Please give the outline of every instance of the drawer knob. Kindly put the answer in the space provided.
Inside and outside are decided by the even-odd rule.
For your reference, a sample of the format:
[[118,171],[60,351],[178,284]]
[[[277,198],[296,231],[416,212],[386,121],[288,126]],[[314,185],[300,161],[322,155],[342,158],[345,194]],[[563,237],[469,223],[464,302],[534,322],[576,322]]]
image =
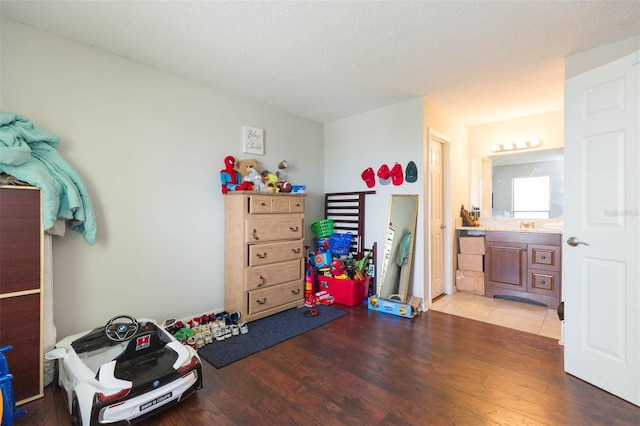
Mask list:
[[547,281],[543,280],[542,279],[541,284],[545,285],[543,284],[546,284],[546,282]]
[[256,253],[256,256],[261,259],[265,259],[267,257],[267,253],[265,252],[261,254],[260,253]]
[[266,296],[265,299],[264,297],[261,301],[260,299],[256,300],[257,303],[261,305],[265,304],[267,300]]
[[259,240],[259,237],[257,235],[257,230],[255,229],[253,229],[253,234],[252,232],[253,237],[255,240]]
[[297,254],[301,252],[301,249],[299,248],[294,248],[296,249],[292,249],[292,252]]
[[262,287],[265,283],[265,278],[262,276],[260,276],[260,284],[259,282],[258,287]]
[[267,204],[265,202],[261,202],[261,206],[266,206]]
[[541,259],[544,260],[546,259],[546,256],[541,256]]
[[297,232],[299,229],[297,226],[295,227],[290,227],[290,230],[293,232]]
[[296,295],[300,294],[301,290],[300,289],[296,289],[291,291],[292,293],[292,294]]

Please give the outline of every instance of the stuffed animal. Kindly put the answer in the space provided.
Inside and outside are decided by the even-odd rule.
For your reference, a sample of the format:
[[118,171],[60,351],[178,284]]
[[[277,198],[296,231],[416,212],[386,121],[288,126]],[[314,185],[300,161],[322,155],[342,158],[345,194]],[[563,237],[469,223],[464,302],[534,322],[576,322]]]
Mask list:
[[237,160],[237,167],[239,171],[243,178],[243,182],[250,182],[253,186],[253,191],[265,191],[265,186],[262,177],[259,172],[258,162],[254,159],[246,159],[242,160]]
[[242,181],[242,175],[235,168],[236,159],[232,156],[227,156],[224,161],[225,163],[225,169],[220,171],[220,176],[222,193],[225,194],[231,191],[250,190],[252,189],[251,183]]
[[279,192],[279,188],[277,185],[279,181],[278,175],[272,173],[267,170],[263,170],[261,173],[265,187],[266,192]]

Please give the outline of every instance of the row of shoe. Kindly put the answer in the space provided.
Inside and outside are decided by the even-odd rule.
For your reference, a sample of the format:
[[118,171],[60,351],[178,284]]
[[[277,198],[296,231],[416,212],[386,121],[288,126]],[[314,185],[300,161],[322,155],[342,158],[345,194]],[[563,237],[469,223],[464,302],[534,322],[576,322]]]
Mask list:
[[237,323],[242,315],[238,312],[230,314],[226,312],[222,312],[217,314],[204,315],[185,322],[179,321],[175,319],[168,319],[163,322],[163,328],[173,335],[177,340],[196,349],[200,348],[215,341],[221,341],[234,336],[248,333],[248,327],[246,323]]

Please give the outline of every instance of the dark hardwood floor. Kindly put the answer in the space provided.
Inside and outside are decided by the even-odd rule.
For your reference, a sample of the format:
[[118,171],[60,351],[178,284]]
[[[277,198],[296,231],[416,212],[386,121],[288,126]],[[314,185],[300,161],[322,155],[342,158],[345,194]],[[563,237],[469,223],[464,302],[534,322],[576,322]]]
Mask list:
[[[204,388],[177,406],[159,414],[143,424],[154,425],[392,425],[489,424],[512,425],[640,425],[640,408],[626,402],[563,372],[563,348],[553,339],[431,311],[409,319],[367,310],[365,305],[350,308],[337,306],[351,313],[330,323],[218,370],[204,361]],[[14,425],[69,425],[70,421],[60,391],[48,386],[44,398],[24,405],[27,415],[15,421]]]

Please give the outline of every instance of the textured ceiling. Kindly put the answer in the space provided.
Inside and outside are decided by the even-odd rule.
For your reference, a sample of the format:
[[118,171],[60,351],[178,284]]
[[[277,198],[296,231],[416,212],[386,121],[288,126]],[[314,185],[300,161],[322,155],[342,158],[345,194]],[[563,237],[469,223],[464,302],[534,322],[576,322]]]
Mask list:
[[640,36],[640,1],[360,1],[338,2],[320,1],[290,2],[146,1],[2,1],[0,7],[1,16],[255,100],[265,105],[321,122],[325,122],[399,102],[418,96],[427,96],[444,109],[471,125],[562,109],[563,103],[564,57],[607,44]]

